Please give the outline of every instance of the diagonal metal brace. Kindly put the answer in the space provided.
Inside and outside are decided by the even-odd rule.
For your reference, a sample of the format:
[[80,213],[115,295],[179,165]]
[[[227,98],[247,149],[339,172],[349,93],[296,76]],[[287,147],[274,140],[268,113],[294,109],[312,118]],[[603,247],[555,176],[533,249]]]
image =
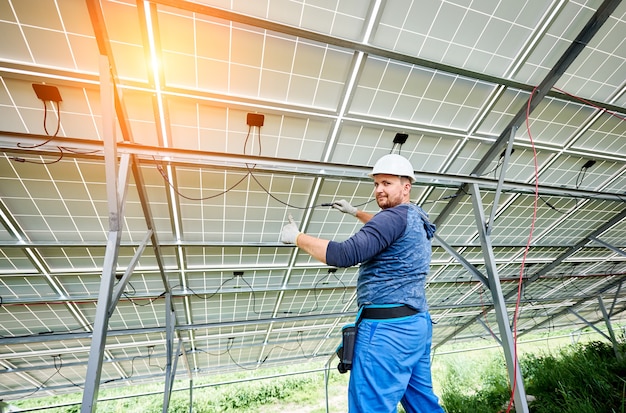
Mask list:
[[487,226],[487,234],[490,235],[494,226],[495,216],[498,208],[500,196],[501,196],[504,179],[508,165],[516,132],[518,128],[516,125],[512,126],[506,150],[504,151],[502,165],[492,207],[490,217],[486,224]]
[[484,275],[472,264],[468,261],[452,247],[448,244],[440,237],[435,233],[434,238],[438,241],[442,248],[459,261],[463,267],[465,267],[472,275],[475,278],[482,283],[489,289],[489,282],[488,278]]
[[121,297],[130,277],[131,276],[138,261],[148,243],[151,238],[153,230],[150,229],[138,247],[126,270],[124,274],[116,286],[113,295],[109,308],[108,313],[110,317],[114,310]]

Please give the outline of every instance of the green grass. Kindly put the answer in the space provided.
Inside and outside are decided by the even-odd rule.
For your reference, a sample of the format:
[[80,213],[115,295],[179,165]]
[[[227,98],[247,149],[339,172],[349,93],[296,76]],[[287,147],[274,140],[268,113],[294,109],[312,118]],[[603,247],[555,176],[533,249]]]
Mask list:
[[[518,349],[526,393],[537,399],[529,405],[531,413],[605,413],[626,413],[626,357],[617,358],[609,342],[589,341],[573,345],[565,345],[548,338],[518,345]],[[195,413],[221,412],[280,413],[289,412],[326,413],[326,392],[323,373],[319,362],[296,366],[304,374],[293,374],[292,368],[286,367],[259,370],[254,372],[244,371],[229,375],[194,378],[193,409]],[[510,397],[508,378],[502,350],[497,346],[477,349],[477,343],[452,344],[436,353],[433,364],[433,378],[435,390],[447,413],[496,413],[504,411]],[[123,412],[128,413],[161,412],[163,400],[163,384],[147,385],[100,389],[97,409],[99,413]],[[40,410],[49,413],[78,412],[82,393],[15,401],[11,404],[24,408],[58,405],[63,407]],[[349,374],[339,374],[334,366],[330,370],[328,391],[330,412],[347,412],[347,386]],[[183,388],[190,383],[186,380],[177,381],[175,388],[182,390],[172,392],[169,413],[189,412],[189,391]],[[151,392],[155,394],[138,397],[127,396]],[[626,346],[622,339],[621,352],[626,355]],[[272,379],[263,377],[277,375]]]
[[[523,375],[526,394],[534,396],[535,400],[529,404],[530,413],[624,413],[626,409],[626,362],[624,357],[617,357],[610,343],[604,342],[593,341],[562,347],[555,351],[524,352],[520,357],[520,367]],[[489,356],[485,354],[470,356],[466,353],[446,358],[443,369],[442,404],[447,413],[476,413],[504,411],[510,398],[511,392],[507,377],[507,371],[501,354],[492,352]],[[626,344],[620,343],[621,352],[626,355]]]
[[442,383],[441,403],[448,413],[497,412],[508,399],[510,394],[506,372],[506,367],[501,358],[494,353],[489,359],[483,354],[479,357],[469,357],[465,354],[460,354],[445,360],[445,369],[446,373]]
[[[297,366],[304,374],[282,375],[291,373],[288,367],[276,368],[249,373],[244,372],[223,376],[214,376],[203,379],[194,379],[193,404],[193,412],[198,413],[216,413],[239,412],[262,413],[294,411],[301,406],[314,406],[305,410],[310,413],[326,412],[324,372],[320,371],[306,371],[322,368],[318,365]],[[161,412],[163,404],[163,387],[159,384],[154,384],[100,390],[97,408],[98,413],[138,413]],[[46,406],[61,406],[40,410],[49,413],[67,413],[80,412],[81,393],[20,400],[11,403],[22,409],[29,409]],[[333,404],[333,411],[346,411],[347,395],[344,391],[347,387],[348,375],[341,375],[334,370],[329,377],[329,397]],[[189,384],[183,380],[177,384],[181,390],[172,392],[168,413],[189,413],[189,390],[180,388]],[[134,397],[123,397],[123,394],[157,393]],[[214,386],[209,383],[231,382],[232,383]],[[272,375],[279,375],[273,378],[261,378]],[[290,404],[292,409],[285,409]]]
[[[527,393],[535,396],[536,400],[533,404],[533,411],[539,413],[559,411],[564,413],[607,412],[625,412],[624,386],[626,379],[626,362],[623,356],[617,357],[611,345],[606,342],[592,342],[586,344],[573,346],[562,349],[558,355],[531,355],[522,360],[522,367],[525,377]],[[626,345],[622,342],[620,346],[622,355],[626,349]]]

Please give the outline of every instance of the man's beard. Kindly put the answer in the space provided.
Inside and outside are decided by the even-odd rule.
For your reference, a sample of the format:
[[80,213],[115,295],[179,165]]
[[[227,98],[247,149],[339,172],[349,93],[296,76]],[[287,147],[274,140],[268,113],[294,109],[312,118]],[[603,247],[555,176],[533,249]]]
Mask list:
[[388,196],[383,196],[385,197],[376,198],[377,203],[380,208],[383,209],[389,208],[397,205],[398,204],[393,204]]

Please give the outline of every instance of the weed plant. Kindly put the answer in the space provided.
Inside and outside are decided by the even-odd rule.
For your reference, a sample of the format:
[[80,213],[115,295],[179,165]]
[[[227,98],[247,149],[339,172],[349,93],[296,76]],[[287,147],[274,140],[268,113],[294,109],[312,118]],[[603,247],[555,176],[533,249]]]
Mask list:
[[[529,405],[529,412],[534,413],[626,413],[626,356],[626,345],[622,343],[619,347],[620,356],[616,355],[610,343],[594,341],[586,343],[568,346],[561,349],[555,354],[526,354],[520,358],[520,364],[523,375],[526,394],[534,396],[534,400]],[[447,413],[496,413],[504,411],[511,394],[505,366],[501,356],[497,354],[488,361],[481,357],[472,358],[464,355],[455,360],[447,360],[447,372],[443,383],[442,404]]]
[[605,342],[590,342],[590,343],[572,346],[562,349],[558,355],[528,355],[521,363],[525,378],[527,394],[532,394],[537,399],[532,404],[532,412],[537,413],[559,412],[570,413],[623,413],[625,409],[626,361],[623,356],[626,346],[622,343],[619,347],[620,356],[616,356],[613,346]]

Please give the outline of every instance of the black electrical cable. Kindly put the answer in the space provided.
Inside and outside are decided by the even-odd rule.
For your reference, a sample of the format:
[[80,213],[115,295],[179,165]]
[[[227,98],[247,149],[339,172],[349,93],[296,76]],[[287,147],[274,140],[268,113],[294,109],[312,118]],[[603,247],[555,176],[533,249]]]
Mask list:
[[302,331],[298,331],[297,344],[295,348],[291,349],[285,347],[281,345],[276,345],[272,346],[263,359],[259,362],[253,367],[247,367],[237,362],[231,352],[232,347],[234,342],[234,337],[229,337],[228,340],[226,352],[233,363],[240,368],[246,370],[251,371],[256,370],[267,361],[269,357],[274,350],[278,348],[290,352],[301,350],[302,354],[305,359],[312,358],[315,356],[313,355],[308,356],[304,351],[302,344]]
[[269,353],[267,354],[265,358],[254,367],[250,368],[244,366],[237,362],[230,351],[233,345],[234,339],[235,338],[230,337],[227,346],[227,353],[229,357],[234,364],[240,368],[245,370],[252,371],[256,370],[263,364],[264,364],[267,359],[269,355]]
[[[245,156],[246,153],[246,149],[250,135],[252,130],[252,126],[249,126],[245,141],[244,142],[243,152]],[[260,157],[262,153],[261,137],[259,129],[258,137],[259,151],[258,149],[259,155]]]
[[[249,172],[247,173],[239,180],[233,185],[225,190],[216,194],[210,195],[205,197],[195,198],[187,196],[181,193],[169,179],[162,165],[158,163],[156,165],[159,172],[168,185],[174,190],[176,194],[185,199],[193,201],[203,201],[219,197],[224,195],[232,190],[236,187],[242,182],[249,176]],[[153,158],[156,163],[156,160],[153,156]]]
[[[65,379],[70,382],[73,386],[78,387],[82,389],[83,387],[75,383],[60,372],[60,370],[62,367],[62,361],[60,353],[59,355],[53,355],[55,372],[53,373],[45,380],[33,391],[30,393],[16,399],[14,400],[20,400],[27,399],[39,391],[45,388],[46,384],[56,375],[58,374]],[[57,356],[59,359],[59,363],[57,366]]]
[[480,175],[481,177],[486,176],[492,173],[494,173],[494,179],[496,179],[497,171],[502,165],[504,160],[502,155],[498,160],[496,164],[493,169],[489,170],[490,171],[485,172]]
[[143,304],[139,304],[135,302],[137,300],[130,298],[130,296],[126,293],[122,294],[136,307],[141,307],[150,305],[160,298],[164,297],[166,293],[167,292],[162,292],[159,296],[149,299],[148,302]]
[[[253,170],[257,165],[253,165],[251,169],[250,165],[246,164],[247,170],[248,168],[248,173],[257,184],[268,196],[281,204],[290,208],[302,210],[306,210],[313,209],[318,207],[322,207],[331,206],[332,208],[332,203],[325,203],[308,207],[303,207],[290,204],[280,199],[272,194],[257,178],[254,174]],[[252,128],[253,127],[249,127],[248,132],[244,145],[244,156],[246,153],[246,149],[247,143],[249,139]],[[259,151],[259,156],[261,156],[261,140],[260,129],[258,133]]]
[[134,363],[137,358],[143,358],[146,356],[134,356],[131,360],[131,372],[129,376],[125,378],[126,377],[123,377],[112,379],[107,380],[102,383],[108,383],[115,382],[120,380],[129,379],[133,377],[134,375]]
[[148,349],[148,366],[152,367],[156,367],[163,371],[166,369],[162,367],[157,364],[152,364],[151,359],[151,354],[152,354],[154,350],[154,346],[149,346]]
[[[320,207],[332,207],[334,203],[323,203],[316,205],[308,207],[304,207],[293,205],[283,201],[277,197],[273,195],[270,191],[263,186],[263,185],[252,172],[253,171],[249,170],[249,174],[252,178],[261,188],[268,196],[281,204],[294,209],[305,210],[314,209]],[[376,200],[373,198],[369,200],[360,204],[352,205],[355,207],[360,207],[368,204]]]
[[[162,371],[166,370],[160,366],[152,364],[151,365],[150,358],[150,348],[154,349],[154,346],[149,346],[149,351],[148,356],[137,355],[137,356],[132,357],[131,362],[131,373],[127,377],[123,377],[112,379],[107,380],[102,383],[109,383],[118,381],[131,379],[134,375],[135,374],[134,369],[134,364],[136,359],[141,358],[148,358],[148,365],[150,366],[159,367]],[[177,355],[180,356],[180,354]]]
[[136,295],[136,290],[134,286],[129,282],[128,282],[127,286],[133,290],[129,292],[124,291],[123,294],[126,299],[132,304],[137,307],[141,307],[150,305],[151,304],[156,301],[156,300],[165,296],[166,292],[161,293],[159,296],[150,299],[147,303],[143,304],[139,304],[135,302],[135,300],[131,297]]
[[[17,147],[25,149],[34,149],[45,145],[49,143],[57,137],[60,130],[61,118],[60,103],[56,101],[57,124],[56,129],[53,135],[50,135],[47,128],[47,113],[48,111],[46,101],[43,101],[44,109],[43,126],[45,134],[50,137],[42,143],[31,145],[25,145],[21,143],[17,143]],[[20,157],[10,157],[11,160],[23,163],[29,163],[41,165],[49,165],[57,163],[63,159],[65,152],[69,152],[81,155],[88,155],[100,152],[102,150],[86,151],[78,151],[72,148],[64,146],[56,146],[60,153],[56,160],[39,162]]]
[[[435,200],[427,201],[423,202],[420,206],[426,205],[431,203],[435,203],[444,200],[452,199],[457,197],[461,195],[463,195],[458,192],[457,193],[450,195],[441,197]],[[461,191],[464,195],[468,195],[468,192],[462,187],[461,186]]]
[[[57,136],[59,132],[60,128],[61,121],[60,114],[60,106],[59,102],[56,102],[57,112],[57,127],[55,132],[52,136],[53,138]],[[46,124],[47,122],[47,106],[45,101],[43,101],[44,107],[44,116],[43,125],[46,135],[49,135]]]
[[228,349],[220,353],[212,353],[208,351],[198,348],[193,348],[191,352],[196,351],[204,353],[210,356],[212,356],[219,357],[227,354],[228,350]]
[[282,314],[293,314],[300,315],[315,312],[319,307],[319,298],[318,289],[320,283],[328,278],[332,275],[343,287],[341,302],[343,304],[347,303],[346,297],[347,293],[347,287],[340,278],[336,277],[336,271],[329,270],[327,274],[315,282],[313,289],[313,293],[315,300],[313,308],[309,310],[300,311],[296,312],[288,311],[283,311]]
[[589,167],[593,166],[595,163],[595,161],[588,161],[587,163],[582,166],[578,173],[576,180],[576,186],[575,184],[576,189],[579,189],[586,175],[586,173]]
[[272,314],[274,312],[265,312],[261,311],[261,312],[256,311],[256,292],[243,276],[243,275],[239,276],[242,280],[248,287],[250,291],[252,300],[252,312],[258,315],[268,314]]
[[307,355],[304,351],[304,349],[302,345],[302,331],[298,331],[297,333],[296,344],[295,348],[288,348],[284,346],[280,345],[274,345],[269,351],[264,359],[264,361],[269,357],[273,350],[277,348],[282,349],[289,352],[292,352],[300,350],[302,354],[305,359],[313,358],[315,356],[313,355]]
[[[24,145],[18,142],[16,147],[27,149],[32,149],[40,147],[47,144],[57,137],[60,129],[61,119],[61,113],[59,103],[60,102],[56,102],[57,114],[57,127],[53,135],[50,135],[47,129],[47,106],[46,101],[43,101],[44,109],[44,113],[43,126],[45,133],[49,138],[43,142],[38,144],[32,145]],[[52,161],[44,161],[42,162],[34,161],[20,157],[10,157],[11,160],[18,162],[25,163],[29,163],[41,165],[49,165],[57,163],[63,159],[64,155],[63,147],[57,145],[57,149],[59,150],[60,154],[58,158]]]
[[63,146],[58,146],[58,148],[65,151],[66,152],[68,152],[79,155],[90,155],[95,154],[100,152],[104,152],[102,150],[98,149],[91,151],[79,151],[69,147]]
[[390,154],[392,154],[394,149],[395,149],[396,145],[398,145],[398,155],[401,155],[402,145],[402,143],[394,142],[389,153]]
[[50,161],[43,161],[41,162],[37,161],[33,161],[25,158],[19,157],[10,157],[11,160],[22,163],[28,163],[40,165],[49,165],[54,164],[59,162],[63,159],[64,155],[63,148],[59,146],[56,147],[60,150],[60,154],[58,158],[54,160]]
[[[182,194],[170,180],[167,175],[162,164],[159,164],[153,156],[157,167],[158,171],[170,187],[174,190],[176,194],[187,200],[200,201],[206,200],[222,196],[234,189],[248,177],[251,177],[256,183],[270,198],[287,207],[300,210],[305,210],[314,209],[320,207],[332,207],[334,203],[323,203],[307,207],[293,205],[280,199],[264,186],[253,172],[257,164],[250,164],[246,163],[247,173],[233,185],[225,190],[216,194],[205,197],[197,198],[190,197]],[[244,142],[244,149],[243,154],[246,155],[246,148],[250,139],[252,127],[250,126]],[[373,198],[362,203],[352,205],[355,207],[362,207],[376,200]],[[259,157],[261,154],[261,136],[259,131],[258,137],[259,149]],[[435,202],[459,196],[455,193],[454,195],[442,198],[438,200],[429,202]],[[401,150],[402,144],[394,143],[391,152],[398,144]]]
[[[84,326],[66,330],[62,331],[56,331],[50,330],[33,333],[40,336],[47,335],[55,335],[71,333],[79,330],[83,330],[87,327],[93,327],[93,323],[89,323]],[[18,338],[33,337],[33,334],[25,334],[21,335],[14,335],[8,336],[0,335],[0,338]]]
[[[242,281],[248,288],[251,295],[252,303],[252,310],[255,315],[273,314],[273,312],[265,311],[257,311],[256,296],[257,291],[255,291],[249,282],[241,275],[236,275],[229,278],[222,282],[215,291],[209,294],[200,294],[188,287],[186,288],[197,298],[203,300],[209,300],[219,293],[227,283],[239,277],[240,277]],[[281,314],[295,314],[299,315],[313,312],[319,308],[318,298],[318,289],[320,283],[332,275],[340,282],[343,287],[342,299],[342,303],[346,303],[347,286],[336,276],[334,272],[328,271],[330,272],[318,280],[314,285],[313,293],[315,297],[315,304],[312,309],[298,312],[284,311]]]
[[[82,389],[84,387],[82,386],[77,384],[67,377],[62,373],[61,374],[61,369],[63,365],[61,355],[60,353],[59,355],[53,356],[54,360],[54,365],[57,372],[60,376],[64,378],[74,386]],[[57,365],[57,358],[58,356],[59,364],[57,368]]]
[[239,277],[242,281],[248,288],[251,295],[252,303],[252,309],[253,313],[257,315],[272,314],[272,312],[265,312],[256,310],[256,291],[252,287],[248,281],[241,275],[234,275],[233,277],[229,278],[222,282],[218,288],[213,292],[209,294],[200,294],[196,292],[187,286],[187,290],[191,291],[192,295],[202,300],[209,300],[219,293],[226,284],[231,281]]
[[556,207],[551,203],[539,195],[539,199],[545,203],[548,207],[557,212],[561,214],[565,215],[569,213],[577,206],[579,201],[578,198],[574,198],[575,203],[569,211],[564,211]]
[[236,276],[232,277],[227,279],[221,283],[215,291],[209,294],[200,294],[196,292],[191,288],[190,287],[186,287],[187,290],[191,291],[192,295],[199,299],[204,300],[209,300],[219,293],[225,284],[226,284],[230,281],[236,278]]
[[47,108],[46,101],[43,101],[44,109],[43,127],[46,135],[50,137],[50,138],[43,142],[38,144],[32,145],[24,145],[18,142],[17,145],[20,148],[24,148],[31,149],[40,147],[47,144],[55,138],[56,138],[60,129],[61,118],[60,114],[61,114],[58,101],[57,104],[57,128],[54,134],[50,135],[47,129],[46,123],[47,121]]

